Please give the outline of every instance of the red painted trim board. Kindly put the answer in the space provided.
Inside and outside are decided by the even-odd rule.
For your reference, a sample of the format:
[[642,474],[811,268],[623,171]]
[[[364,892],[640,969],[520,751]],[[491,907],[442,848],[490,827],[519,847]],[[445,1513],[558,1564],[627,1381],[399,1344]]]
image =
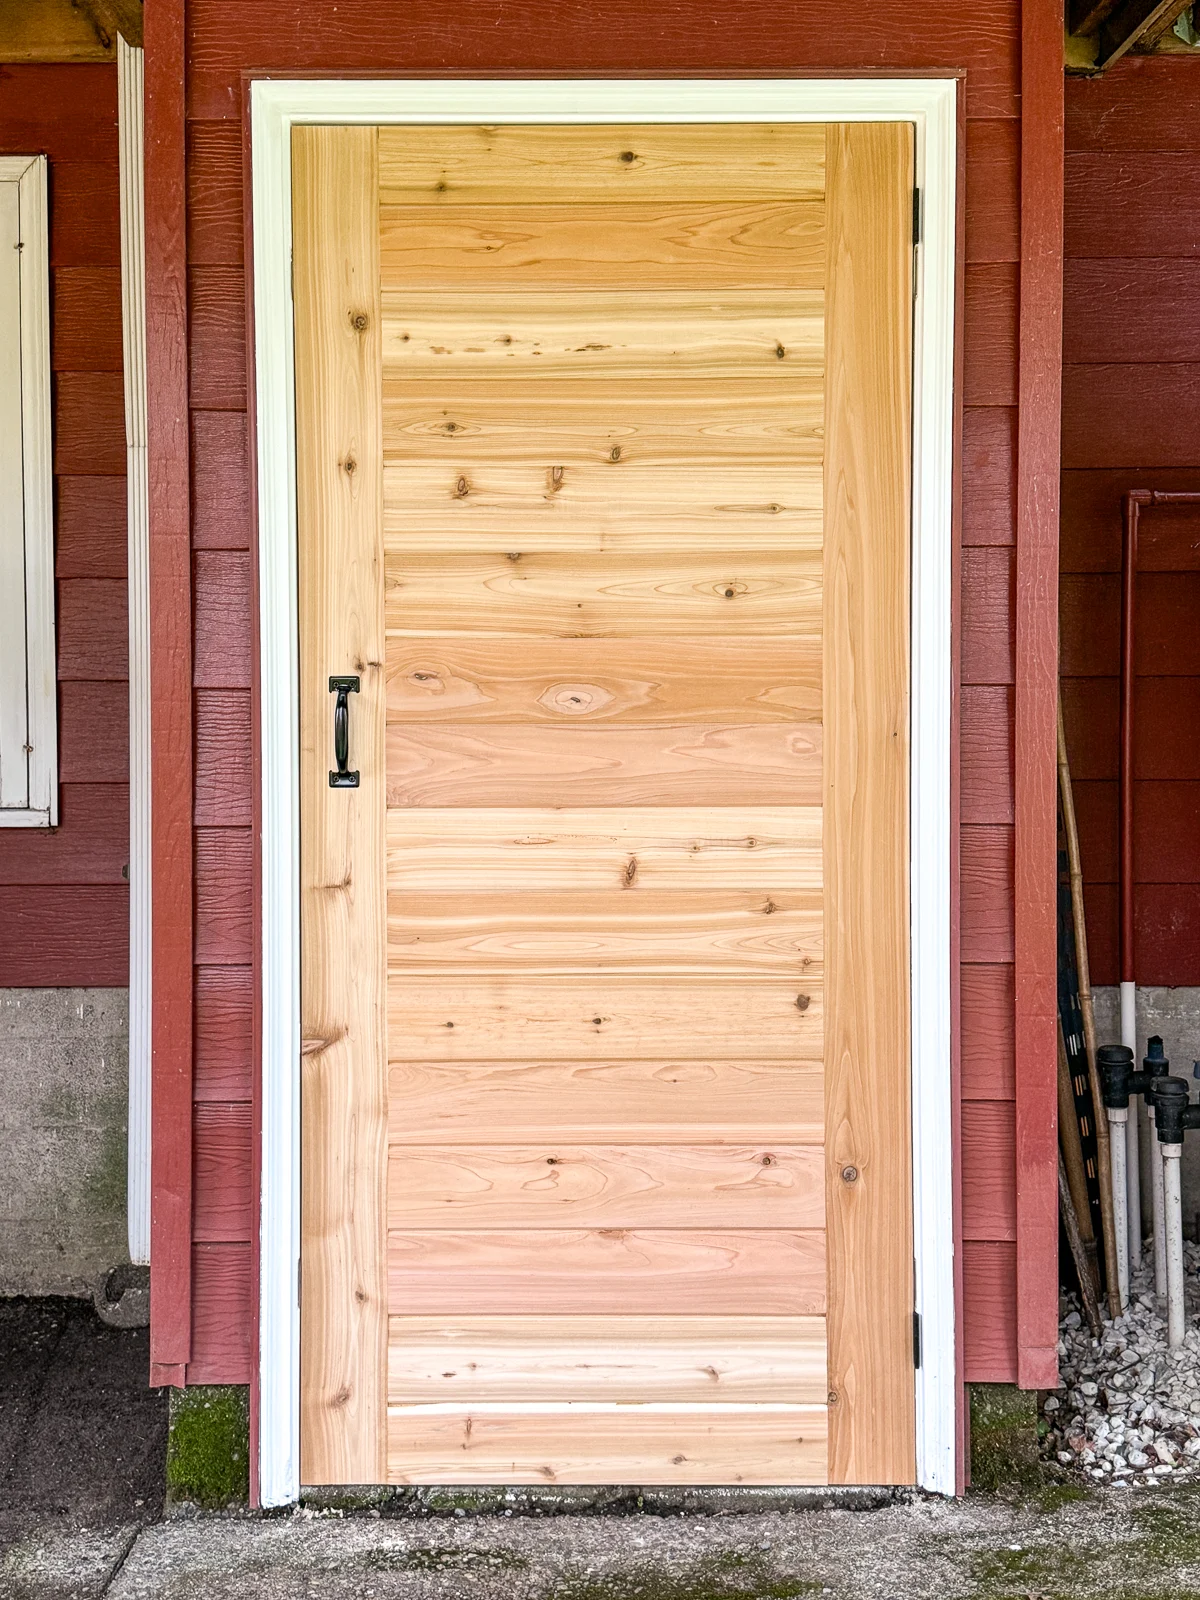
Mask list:
[[1059,518],[1064,141],[1063,12],[1061,0],[1025,0],[1022,12],[1021,246],[1017,508],[1015,728],[1015,907],[1017,1307],[1018,1384],[1025,1389],[1057,1385],[1058,1223],[1056,1117],[1056,894],[1057,872],[1056,767],[1058,522]]
[[192,764],[192,651],[187,334],[185,51],[184,0],[155,0],[145,19],[145,220],[150,557],[152,772],[152,1062],[151,1384],[183,1384],[191,1345],[191,1239],[193,947]]

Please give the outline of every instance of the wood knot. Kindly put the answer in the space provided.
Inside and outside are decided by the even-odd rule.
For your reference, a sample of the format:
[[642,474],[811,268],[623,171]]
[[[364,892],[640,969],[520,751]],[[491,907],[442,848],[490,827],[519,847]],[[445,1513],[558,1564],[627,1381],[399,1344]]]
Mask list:
[[352,456],[348,456],[343,463],[343,468],[347,475],[352,477],[357,470],[357,460]]
[[809,1007],[810,1003],[810,996],[806,994],[801,994],[797,996],[795,1003],[797,1009],[802,1012],[806,1011]]
[[465,476],[459,476],[456,482],[455,489],[455,497],[461,499],[468,497],[470,490],[469,482]]
[[776,359],[784,359],[786,355],[786,349],[781,343],[777,343],[775,350]]
[[619,157],[620,161],[626,164],[631,164],[637,160],[636,153],[630,150],[622,152]]
[[609,455],[610,462],[618,462],[621,458],[622,450],[620,445],[614,445],[611,449]]
[[636,856],[631,856],[624,869],[623,874],[623,881],[627,887],[632,886],[636,881],[638,869],[638,864]]
[[350,314],[350,320],[351,326],[355,332],[362,333],[366,331],[370,325],[370,319],[367,313],[360,310]]

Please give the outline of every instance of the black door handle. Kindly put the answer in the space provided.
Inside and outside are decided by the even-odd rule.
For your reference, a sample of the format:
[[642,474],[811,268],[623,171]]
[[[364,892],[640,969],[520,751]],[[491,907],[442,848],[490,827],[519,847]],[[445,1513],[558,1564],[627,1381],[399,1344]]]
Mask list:
[[348,771],[349,747],[349,724],[348,693],[359,693],[360,681],[358,676],[330,676],[329,681],[329,692],[337,695],[334,710],[334,748],[337,770],[329,772],[329,784],[331,788],[355,788],[359,786],[360,777],[359,771]]

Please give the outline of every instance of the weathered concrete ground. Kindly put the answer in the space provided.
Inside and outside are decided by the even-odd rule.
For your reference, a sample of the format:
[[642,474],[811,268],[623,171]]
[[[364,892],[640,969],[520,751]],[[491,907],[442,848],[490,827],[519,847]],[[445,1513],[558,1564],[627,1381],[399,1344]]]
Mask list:
[[699,1516],[438,1517],[419,1520],[292,1516],[274,1519],[172,1517],[154,1526],[105,1532],[49,1528],[33,1532],[10,1550],[0,1567],[0,1593],[8,1600],[92,1600],[363,1600],[642,1600],[790,1600],[826,1594],[840,1600],[1056,1600],[1191,1600],[1200,1595],[1200,1504],[1193,1491],[1126,1493],[1108,1490],[1057,1506],[1010,1507],[983,1497],[957,1505],[921,1501],[869,1511],[823,1510]]
[[[0,1600],[437,1600],[795,1600],[818,1595],[852,1600],[1200,1600],[1200,1485],[1087,1490],[1040,1482],[1036,1462],[1025,1462],[1020,1500],[977,1494],[957,1504],[913,1498],[875,1504],[873,1509],[771,1509],[720,1513],[721,1492],[708,1496],[709,1512],[677,1514],[670,1495],[628,1493],[608,1514],[411,1514],[339,1514],[309,1510],[283,1516],[171,1514],[162,1518],[166,1413],[162,1396],[146,1391],[146,1333],[105,1328],[83,1302],[0,1302]],[[1004,1417],[976,1416],[976,1434],[1002,1438]]]

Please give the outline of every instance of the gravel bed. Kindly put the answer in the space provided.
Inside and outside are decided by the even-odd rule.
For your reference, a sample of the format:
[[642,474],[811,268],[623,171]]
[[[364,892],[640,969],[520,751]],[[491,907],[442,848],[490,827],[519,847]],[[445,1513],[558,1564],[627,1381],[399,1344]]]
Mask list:
[[1126,1314],[1104,1324],[1101,1339],[1093,1338],[1076,1300],[1068,1295],[1058,1349],[1062,1388],[1043,1399],[1043,1413],[1049,1429],[1044,1442],[1047,1453],[1067,1472],[1077,1471],[1094,1481],[1129,1487],[1200,1477],[1200,1247],[1185,1242],[1187,1326],[1183,1348],[1173,1353],[1167,1349],[1166,1309],[1155,1297],[1152,1241],[1147,1241],[1141,1268],[1134,1274]]

